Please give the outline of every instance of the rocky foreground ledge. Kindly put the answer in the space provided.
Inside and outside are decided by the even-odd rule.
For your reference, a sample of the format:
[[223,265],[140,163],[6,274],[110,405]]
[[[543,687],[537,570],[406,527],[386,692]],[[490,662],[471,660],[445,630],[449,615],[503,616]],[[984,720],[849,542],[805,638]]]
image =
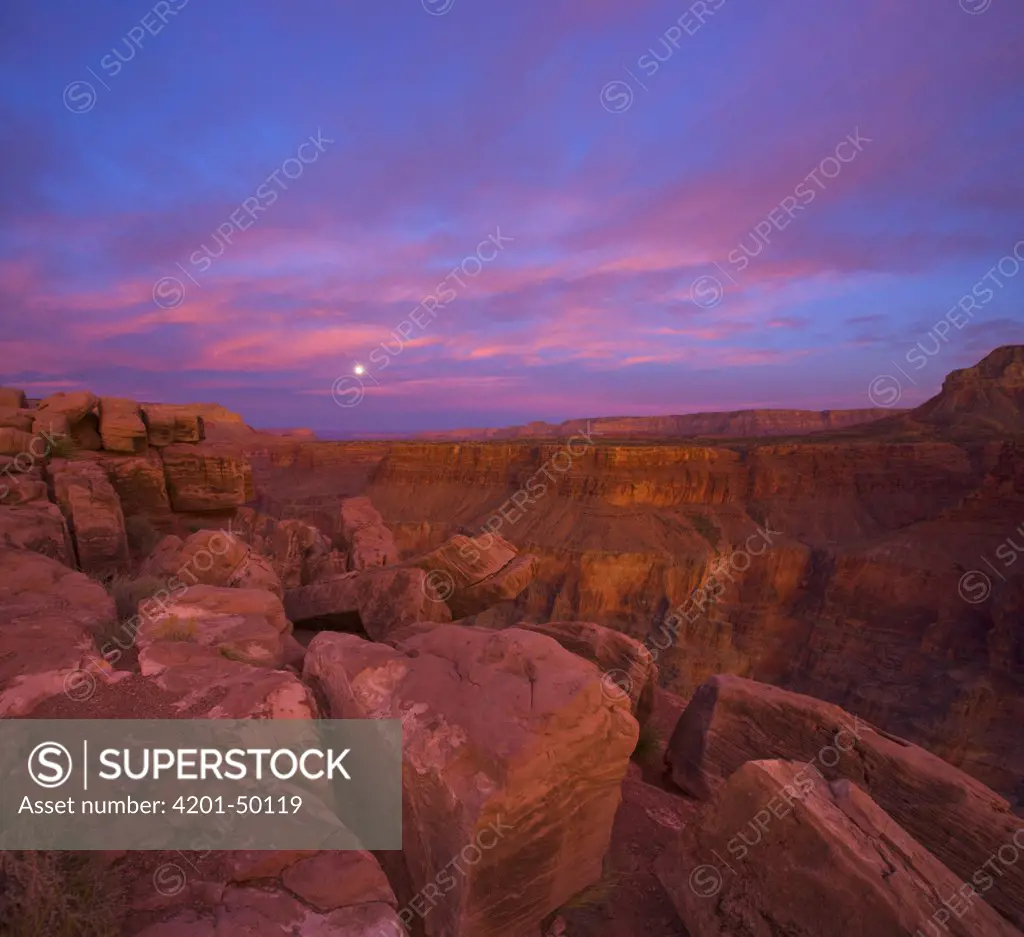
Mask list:
[[[488,626],[488,612],[515,599],[536,576],[536,562],[498,536],[453,536],[431,552],[405,557],[368,498],[343,499],[332,538],[306,522],[273,518],[251,508],[251,472],[245,459],[230,449],[209,450],[196,415],[162,413],[75,395],[28,409],[19,393],[0,390],[0,434],[12,484],[0,505],[0,716],[10,718],[400,718],[403,723],[403,849],[399,852],[216,852],[179,859],[152,853],[86,854],[92,915],[108,915],[113,933],[134,937],[313,935],[317,937],[608,937],[680,935],[1015,935],[1024,924],[1024,824],[997,794],[929,753],[821,701],[735,677],[715,676],[686,705],[657,689],[658,669],[641,643],[595,623],[564,621]],[[41,859],[10,854],[0,864],[0,933],[20,936],[29,882]],[[31,892],[44,933],[57,933],[78,892],[60,878],[61,901]]]

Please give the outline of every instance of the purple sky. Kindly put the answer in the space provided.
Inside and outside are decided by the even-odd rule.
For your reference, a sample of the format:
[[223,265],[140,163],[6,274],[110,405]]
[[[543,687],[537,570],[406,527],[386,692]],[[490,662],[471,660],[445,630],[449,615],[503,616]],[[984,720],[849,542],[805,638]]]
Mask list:
[[673,3],[609,0],[405,0],[380,5],[321,1],[58,3],[5,5],[0,17],[3,83],[0,111],[0,382],[24,386],[32,396],[78,387],[147,400],[215,401],[239,410],[256,426],[302,425],[337,434],[410,431],[591,416],[765,407],[825,408],[917,403],[936,392],[946,371],[973,363],[996,345],[1024,341],[1024,241],[1024,6],[1017,0],[861,0]]

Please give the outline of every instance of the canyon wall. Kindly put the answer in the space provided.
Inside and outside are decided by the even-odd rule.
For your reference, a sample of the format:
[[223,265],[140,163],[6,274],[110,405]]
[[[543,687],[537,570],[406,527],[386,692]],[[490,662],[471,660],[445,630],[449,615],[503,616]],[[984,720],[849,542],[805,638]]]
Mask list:
[[[778,684],[833,701],[922,743],[1013,798],[1023,798],[1024,756],[1014,744],[1023,713],[1021,591],[1014,583],[1014,529],[1024,521],[1024,488],[1019,447],[1011,441],[959,445],[941,441],[902,443],[868,438],[737,445],[612,444],[580,435],[560,443],[306,443],[290,441],[252,451],[257,488],[271,512],[304,518],[332,534],[338,496],[368,494],[407,554],[433,547],[459,528],[489,528],[540,559],[539,575],[515,604],[500,611],[502,621],[589,620],[656,643],[664,685],[686,697],[710,674],[724,671]],[[666,635],[664,620],[675,609],[675,636]]]

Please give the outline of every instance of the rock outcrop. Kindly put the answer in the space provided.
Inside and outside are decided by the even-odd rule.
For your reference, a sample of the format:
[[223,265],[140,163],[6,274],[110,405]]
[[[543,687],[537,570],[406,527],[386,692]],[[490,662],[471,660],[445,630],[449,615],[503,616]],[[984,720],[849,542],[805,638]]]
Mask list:
[[15,410],[25,408],[26,404],[26,400],[24,392],[20,389],[9,387],[0,387],[0,411]]
[[237,510],[232,526],[237,534],[270,563],[279,576],[283,589],[292,589],[345,573],[347,566],[345,556],[332,550],[330,540],[314,526],[298,520],[279,520],[258,513],[249,507]]
[[189,408],[172,405],[143,404],[140,409],[141,415],[147,430],[148,441],[150,445],[160,448],[176,444],[194,444],[205,440],[205,426],[202,417]]
[[427,575],[428,588],[441,600],[449,605],[455,618],[462,618],[478,614],[496,603],[514,599],[527,588],[537,573],[536,557],[519,555],[513,546],[500,536],[486,533],[474,538],[459,533],[431,552],[408,561],[408,565],[422,569]]
[[161,451],[172,509],[178,512],[208,512],[229,511],[241,506],[254,498],[251,467],[247,459],[231,447],[204,443],[193,445],[167,445]]
[[701,437],[756,437],[807,434],[869,423],[892,415],[894,411],[880,408],[812,411],[808,410],[748,410],[637,417],[600,417],[568,420],[556,425],[539,420],[528,424],[498,428],[481,428],[421,433],[418,438],[445,440],[499,440],[553,438],[565,438],[589,432],[617,439]]
[[111,628],[115,619],[114,603],[99,584],[55,560],[35,552],[0,547],[0,718],[18,718],[28,715],[45,699],[78,689],[77,674],[103,675],[107,670],[98,659],[94,639]]
[[140,652],[159,642],[191,642],[216,649],[227,659],[272,669],[282,667],[284,660],[284,637],[292,631],[279,598],[270,592],[257,589],[233,589],[201,585],[191,587],[169,601],[140,603],[139,613],[141,620],[136,639]]
[[340,549],[346,554],[350,571],[396,563],[399,557],[392,533],[384,524],[381,517],[367,497],[343,499],[340,506],[338,536]]
[[363,632],[375,641],[383,640],[394,630],[422,621],[448,622],[453,616],[447,605],[435,596],[428,583],[427,575],[418,568],[386,567],[362,570],[323,580],[285,592],[284,601],[288,618],[298,625],[321,629]]
[[643,644],[617,631],[588,622],[548,622],[540,624],[520,624],[515,627],[551,637],[567,650],[595,664],[600,672],[605,692],[613,696],[622,695],[629,699],[633,713],[641,725],[645,724],[652,714],[655,690],[657,686],[658,670],[651,654]]
[[175,579],[186,586],[205,585],[229,588],[266,590],[281,598],[282,588],[280,579],[268,560],[250,547],[230,529],[198,531],[183,541],[172,534],[159,542],[151,555],[143,562],[141,570],[147,575],[163,579]]
[[142,454],[148,449],[147,432],[138,405],[135,401],[123,398],[103,397],[99,401],[99,430],[103,449],[108,451],[133,455]]
[[[966,882],[1005,847],[1024,846],[1024,823],[1013,814],[1007,801],[969,776],[921,748],[879,730],[828,703],[738,677],[721,675],[711,679],[698,690],[680,719],[664,757],[674,783],[696,797],[709,797],[747,762],[778,758],[811,764],[828,780],[846,779],[859,786],[905,830]],[[984,898],[1018,927],[1024,927],[1024,863],[1006,863]]]
[[319,717],[319,710],[311,691],[293,674],[252,664],[222,652],[221,647],[192,641],[158,640],[140,649],[139,664],[141,675],[173,699],[172,705],[176,711],[189,714],[193,718],[247,719],[313,719]]
[[64,514],[73,538],[80,568],[92,576],[103,576],[117,572],[126,566],[129,556],[124,517],[120,502],[103,467],[93,461],[71,461],[59,460],[50,464],[56,500]]
[[657,873],[690,934],[712,937],[738,934],[801,935],[853,934],[885,937],[946,933],[958,937],[1016,937],[1019,933],[986,904],[976,880],[963,881],[895,823],[869,796],[847,780],[826,782],[802,766],[780,761],[748,761],[721,787],[705,811],[687,827],[656,863]]
[[931,423],[962,431],[972,428],[1008,434],[1024,432],[1024,345],[997,347],[975,366],[950,372],[944,382],[940,393],[906,415],[906,423]]
[[66,566],[71,567],[75,564],[74,547],[63,515],[57,505],[47,502],[36,501],[31,503],[11,506],[0,506],[0,546],[9,548],[27,550],[38,553],[56,560]]
[[[400,718],[403,723],[403,849],[400,868],[388,868],[390,880],[408,882],[408,899],[447,871],[458,878],[421,920],[429,937],[500,937],[527,932],[569,898],[599,878],[629,757],[639,732],[625,700],[610,701],[603,693],[598,670],[545,636],[514,629],[500,632],[441,624],[403,642],[399,648],[370,643],[353,635],[319,633],[310,645],[303,673],[329,703],[331,718]],[[460,873],[450,871],[453,859],[465,856]]]

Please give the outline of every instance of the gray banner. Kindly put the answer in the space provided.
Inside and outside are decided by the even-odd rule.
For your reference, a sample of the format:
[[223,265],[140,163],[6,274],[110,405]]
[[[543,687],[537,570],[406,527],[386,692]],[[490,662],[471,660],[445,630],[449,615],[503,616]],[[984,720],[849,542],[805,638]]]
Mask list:
[[316,849],[400,850],[402,846],[401,807],[401,721],[395,720],[34,720],[2,719],[0,723],[0,850],[243,850]]

